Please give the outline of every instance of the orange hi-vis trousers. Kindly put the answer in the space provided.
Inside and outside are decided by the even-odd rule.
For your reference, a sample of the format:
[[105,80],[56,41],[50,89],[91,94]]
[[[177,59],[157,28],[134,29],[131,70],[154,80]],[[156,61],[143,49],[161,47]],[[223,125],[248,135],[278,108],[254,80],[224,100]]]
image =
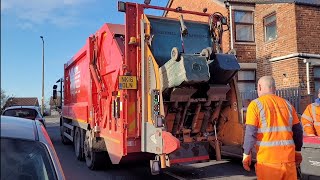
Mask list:
[[258,180],[297,180],[297,173],[296,166],[295,162],[281,163],[259,163],[259,162],[255,164],[256,173],[257,177]]

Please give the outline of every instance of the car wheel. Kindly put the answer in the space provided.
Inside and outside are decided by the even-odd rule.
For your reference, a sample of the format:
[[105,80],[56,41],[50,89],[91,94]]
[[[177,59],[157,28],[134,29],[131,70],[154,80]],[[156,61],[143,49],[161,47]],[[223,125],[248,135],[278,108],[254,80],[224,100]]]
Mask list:
[[105,152],[94,152],[92,148],[92,136],[90,130],[86,131],[86,132],[84,144],[84,151],[86,164],[89,169],[94,170],[95,170],[103,168],[107,161],[107,153]]
[[81,136],[81,129],[77,127],[75,127],[74,142],[74,147],[76,158],[81,161],[81,159],[82,161],[84,157],[83,154],[83,143],[82,139],[83,139]]

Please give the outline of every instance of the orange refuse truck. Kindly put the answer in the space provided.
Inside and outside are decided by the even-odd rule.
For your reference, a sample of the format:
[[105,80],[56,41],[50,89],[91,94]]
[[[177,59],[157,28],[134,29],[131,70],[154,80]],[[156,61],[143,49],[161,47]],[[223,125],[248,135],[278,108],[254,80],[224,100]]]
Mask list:
[[[150,165],[152,174],[156,174],[163,168],[176,164],[193,163],[207,161],[211,158],[220,159],[221,154],[232,155],[242,155],[243,134],[244,125],[240,98],[235,79],[235,75],[240,68],[235,55],[221,52],[222,33],[229,28],[227,19],[218,12],[213,14],[189,11],[178,8],[174,9],[127,2],[118,2],[118,11],[125,13],[125,25],[106,23],[95,33],[87,38],[85,45],[64,65],[63,105],[60,121],[61,139],[64,144],[73,143],[76,157],[80,160],[84,159],[91,170],[107,164],[110,165],[151,156]],[[178,14],[179,18],[171,18],[152,16],[144,13],[145,9],[172,11]],[[182,16],[190,14],[207,18],[207,22],[186,21]]]

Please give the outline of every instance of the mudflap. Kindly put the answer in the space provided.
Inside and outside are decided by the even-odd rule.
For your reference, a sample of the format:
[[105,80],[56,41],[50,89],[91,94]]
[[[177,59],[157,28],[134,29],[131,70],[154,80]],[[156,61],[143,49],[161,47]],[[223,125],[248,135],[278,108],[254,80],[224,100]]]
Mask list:
[[180,148],[172,153],[169,154],[170,164],[188,164],[201,162],[205,162],[210,160],[209,155],[209,142],[191,142],[189,143],[182,143],[180,144]]

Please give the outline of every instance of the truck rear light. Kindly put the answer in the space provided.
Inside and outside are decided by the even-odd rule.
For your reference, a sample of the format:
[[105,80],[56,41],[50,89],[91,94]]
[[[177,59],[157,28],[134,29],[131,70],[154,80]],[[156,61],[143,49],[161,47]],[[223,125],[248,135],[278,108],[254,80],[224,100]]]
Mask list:
[[153,116],[154,125],[157,127],[163,127],[163,122],[161,121],[163,121],[160,115],[160,91],[156,89],[153,89],[151,92],[151,96],[153,100],[152,99],[152,104],[151,108]]

